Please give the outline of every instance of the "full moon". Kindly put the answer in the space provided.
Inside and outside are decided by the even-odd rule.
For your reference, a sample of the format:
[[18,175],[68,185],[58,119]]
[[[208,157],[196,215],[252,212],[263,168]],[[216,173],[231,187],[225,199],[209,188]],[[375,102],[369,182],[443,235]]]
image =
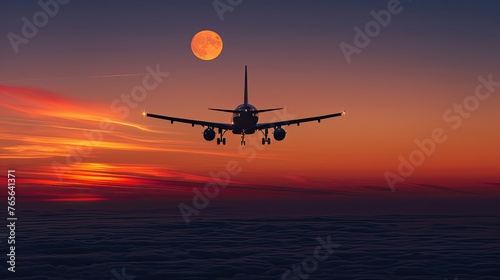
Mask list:
[[221,52],[223,47],[223,43],[221,38],[216,32],[208,30],[202,30],[196,34],[193,38],[191,42],[191,48],[194,55],[200,59],[205,60],[212,60],[219,56]]

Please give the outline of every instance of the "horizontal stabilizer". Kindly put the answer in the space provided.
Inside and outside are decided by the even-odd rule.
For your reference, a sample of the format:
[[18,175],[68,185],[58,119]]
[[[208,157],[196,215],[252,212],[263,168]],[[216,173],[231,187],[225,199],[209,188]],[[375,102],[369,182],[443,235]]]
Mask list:
[[210,110],[224,112],[233,113],[237,113],[238,111],[227,109],[222,109],[208,108]]
[[281,110],[284,108],[274,108],[270,109],[267,109],[257,110],[258,113],[268,112],[271,111]]
[[[239,113],[242,112],[237,110],[223,109],[209,108],[209,110],[224,112],[233,113]],[[252,110],[252,112],[257,113],[269,112],[270,111],[282,110],[284,108],[272,108],[272,109],[254,110]]]

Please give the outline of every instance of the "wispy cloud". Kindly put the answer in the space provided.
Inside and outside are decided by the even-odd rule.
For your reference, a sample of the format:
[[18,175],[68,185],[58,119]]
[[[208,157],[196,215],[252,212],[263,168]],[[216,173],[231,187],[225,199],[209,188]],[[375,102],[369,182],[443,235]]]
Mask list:
[[[183,194],[191,193],[193,187],[201,187],[212,179],[208,176],[202,176],[183,172],[173,171],[163,165],[145,164],[117,164],[92,162],[74,164],[71,168],[71,172],[63,173],[64,181],[55,180],[50,166],[38,166],[23,170],[23,183],[26,189],[25,195],[28,199],[37,200],[66,201],[72,201],[89,199],[89,201],[100,200],[127,199],[145,198],[149,199],[166,198],[177,198]],[[233,180],[231,184],[236,186],[243,184]]]
[[[109,110],[109,106],[99,103],[72,99],[44,90],[31,88],[0,86],[0,112],[2,116],[0,132],[2,146],[0,158],[43,158],[64,156],[71,147],[92,147],[99,151],[112,150],[150,152],[169,152],[199,154],[210,154],[224,156],[234,156],[230,153],[218,152],[212,152],[194,148],[194,143],[185,140],[181,141],[168,138],[174,133],[161,130],[152,129],[144,125],[120,119]],[[113,131],[104,132],[106,137],[97,142],[86,141],[84,133],[100,133],[100,122],[105,122],[116,127]]]

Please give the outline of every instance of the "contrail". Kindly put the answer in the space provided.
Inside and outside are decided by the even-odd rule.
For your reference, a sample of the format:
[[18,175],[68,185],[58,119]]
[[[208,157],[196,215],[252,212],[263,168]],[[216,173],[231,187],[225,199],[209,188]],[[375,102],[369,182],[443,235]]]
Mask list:
[[56,77],[36,78],[27,79],[11,80],[6,80],[0,81],[0,83],[11,82],[15,82],[36,81],[48,80],[61,79],[84,79],[105,78],[125,77],[136,76],[143,76],[147,74],[145,73],[131,73],[127,74],[121,74],[105,75],[85,76],[62,77]]

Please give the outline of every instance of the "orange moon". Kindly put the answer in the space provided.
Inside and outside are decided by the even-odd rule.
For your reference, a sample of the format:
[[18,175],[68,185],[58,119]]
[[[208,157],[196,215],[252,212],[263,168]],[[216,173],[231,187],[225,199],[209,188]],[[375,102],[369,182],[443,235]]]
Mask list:
[[194,55],[200,59],[205,60],[212,60],[218,57],[221,52],[223,47],[223,43],[221,38],[216,32],[208,30],[202,30],[196,34],[193,38],[191,42],[191,49]]

